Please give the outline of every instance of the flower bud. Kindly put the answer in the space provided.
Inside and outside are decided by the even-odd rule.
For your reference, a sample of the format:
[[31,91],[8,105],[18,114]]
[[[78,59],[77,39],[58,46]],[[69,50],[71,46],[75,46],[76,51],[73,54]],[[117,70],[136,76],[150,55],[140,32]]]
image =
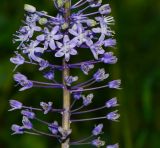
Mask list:
[[24,5],[24,10],[28,12],[33,13],[37,10],[36,9],[34,6],[27,4]]

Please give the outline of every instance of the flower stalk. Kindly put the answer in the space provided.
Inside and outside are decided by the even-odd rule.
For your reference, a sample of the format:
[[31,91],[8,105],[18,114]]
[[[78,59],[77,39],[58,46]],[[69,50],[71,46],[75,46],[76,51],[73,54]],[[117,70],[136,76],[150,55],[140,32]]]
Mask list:
[[[66,88],[68,87],[64,87],[63,92],[63,109],[65,110],[62,115],[62,126],[63,130],[67,130],[66,131],[70,130],[70,108],[71,104],[70,101],[71,103],[70,93],[68,89]],[[65,12],[64,16],[66,23],[67,23],[69,24],[70,20],[70,16],[71,2],[70,0],[66,0],[65,2],[64,9],[64,14]],[[69,77],[70,70],[67,66],[67,64],[64,58],[63,60],[63,67],[64,67],[63,71],[63,75],[62,77],[63,81],[63,85],[66,86],[65,79],[63,78],[68,77]],[[61,144],[61,148],[68,148],[70,147],[69,144],[70,139],[68,138]]]

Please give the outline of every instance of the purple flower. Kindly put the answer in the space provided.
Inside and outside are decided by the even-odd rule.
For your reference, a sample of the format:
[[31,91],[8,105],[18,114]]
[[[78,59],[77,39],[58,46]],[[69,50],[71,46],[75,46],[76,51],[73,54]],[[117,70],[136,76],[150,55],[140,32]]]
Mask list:
[[115,64],[117,61],[117,57],[115,56],[113,56],[113,52],[106,52],[101,59],[101,61],[105,63],[106,64]]
[[14,75],[14,79],[17,83],[18,81],[18,85],[19,83],[22,87],[23,86],[19,91],[22,91],[30,88],[34,85],[33,84],[31,81],[27,79],[27,77],[19,73],[15,74]]
[[118,121],[118,120],[120,116],[120,114],[116,113],[119,111],[117,110],[112,112],[111,112],[106,115],[106,118],[109,120],[114,121]]
[[77,42],[77,46],[79,47],[80,46],[84,43],[86,43],[88,46],[92,44],[92,41],[90,37],[89,36],[89,31],[87,31],[89,30],[85,31],[82,25],[78,24],[74,24],[72,28],[73,29],[69,29],[69,33],[73,35],[74,36],[76,37],[74,38]]
[[59,127],[58,130],[62,136],[61,139],[64,140],[65,139],[71,134],[72,130],[71,129],[67,130],[66,130],[61,127]]
[[113,144],[115,145],[107,145],[106,148],[119,148],[119,145],[117,144]]
[[109,108],[118,106],[117,102],[117,98],[115,98],[117,97],[113,98],[106,102],[106,107]]
[[32,124],[26,116],[23,116],[22,123],[23,123],[23,127],[26,129],[32,129],[33,125]]
[[24,57],[19,54],[17,53],[19,52],[15,52],[16,54],[17,55],[11,58],[10,59],[10,60],[12,63],[18,65],[15,67],[19,67],[17,66],[24,64],[25,59],[24,58]]
[[53,123],[49,125],[49,129],[52,133],[52,134],[56,135],[58,132],[58,123],[59,122],[55,121]]
[[[74,99],[79,100],[82,96],[82,92],[80,91],[78,92],[73,93],[73,95]],[[82,88],[78,88],[78,90],[84,90]]]
[[105,50],[102,48],[103,42],[99,41],[95,43],[90,46],[90,49],[95,59],[98,60],[98,56],[100,53],[100,55],[104,54]]
[[98,138],[92,141],[92,145],[97,147],[97,148],[101,147],[105,145],[105,142],[99,139],[101,138],[99,136]]
[[106,5],[102,5],[99,9],[99,13],[103,15],[107,15],[111,13],[111,9],[109,5],[110,4],[104,4]]
[[30,119],[34,119],[35,117],[35,113],[32,112],[27,110],[22,110],[21,113],[24,117],[25,116]]
[[52,108],[53,103],[51,102],[46,103],[44,102],[40,102],[40,106],[43,108],[44,112],[44,114],[46,114],[53,109]]
[[59,47],[60,49],[56,52],[55,57],[61,57],[65,56],[65,60],[68,62],[70,59],[70,55],[77,55],[77,51],[73,48],[76,47],[77,42],[76,42],[74,38],[74,40],[70,40],[68,35],[65,35],[63,39],[63,44],[59,42],[57,42],[58,49]]
[[72,83],[78,80],[78,77],[76,76],[72,77],[74,76],[68,76],[64,78],[65,80],[65,82],[67,86],[71,86]]
[[92,132],[92,134],[96,136],[102,133],[103,124],[99,124],[96,126],[95,127]]
[[92,31],[95,33],[101,33],[101,40],[102,40],[106,39],[104,37],[104,35],[107,36],[112,36],[114,33],[110,28],[107,23],[106,21],[105,23],[105,18],[103,17],[97,17],[96,20],[100,22],[100,27],[93,28]]
[[94,65],[93,64],[83,63],[82,62],[81,69],[82,70],[84,74],[88,75],[89,71],[94,68]]
[[90,7],[99,7],[101,5],[102,1],[103,0],[87,0],[89,3]]
[[13,40],[15,42],[21,42],[20,46],[24,43],[22,42],[29,41],[29,38],[33,38],[32,37],[35,31],[41,31],[41,28],[35,25],[37,24],[34,23],[30,23],[29,26],[23,26],[22,29],[21,27],[19,31],[17,31],[17,35],[13,35],[16,37],[18,37]]
[[40,41],[44,41],[44,48],[47,49],[48,49],[49,46],[52,50],[55,50],[56,48],[55,41],[59,40],[63,38],[63,35],[61,34],[56,34],[59,32],[60,28],[59,26],[55,26],[55,28],[54,26],[51,32],[50,32],[48,28],[45,28],[44,30],[44,34],[37,36],[37,40]]
[[104,42],[104,46],[107,47],[114,47],[116,44],[116,40],[111,38],[110,39],[106,39]]
[[83,100],[83,105],[86,106],[87,106],[92,103],[92,100],[94,96],[93,94],[91,94],[87,95],[86,97],[84,96],[82,96]]
[[13,124],[11,128],[14,133],[11,135],[19,134],[23,134],[24,132],[23,127],[19,126],[20,125]]
[[44,77],[49,80],[53,80],[54,78],[54,72],[52,71],[48,71],[50,72],[45,72]]
[[121,80],[112,80],[114,81],[110,81],[108,84],[108,86],[109,88],[120,89]]
[[106,75],[105,73],[105,69],[103,68],[101,69],[99,69],[93,76],[94,79],[98,82],[102,81],[108,78],[109,76],[108,72]]
[[41,71],[47,68],[49,65],[48,61],[44,60],[41,60],[39,63],[40,68],[38,69]]
[[12,107],[9,111],[17,110],[18,109],[22,109],[23,105],[21,102],[14,100],[10,100],[9,102],[11,107]]
[[44,53],[45,49],[40,47],[36,47],[40,44],[39,43],[38,41],[32,41],[28,47],[24,47],[23,53],[29,54],[28,55],[29,59],[32,61],[33,60],[37,62],[41,62],[42,59],[40,57],[36,56],[35,52],[36,53]]

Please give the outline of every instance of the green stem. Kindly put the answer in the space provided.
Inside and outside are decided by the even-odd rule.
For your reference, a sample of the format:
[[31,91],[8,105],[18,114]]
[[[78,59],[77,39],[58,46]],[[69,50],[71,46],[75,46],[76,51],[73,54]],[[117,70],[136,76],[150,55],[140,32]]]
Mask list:
[[[70,99],[70,94],[69,90],[66,89],[68,88],[64,87],[63,92],[63,108],[65,111],[63,112],[62,119],[62,126],[64,130],[69,130],[70,128],[70,108],[71,104]],[[64,16],[67,24],[68,23],[69,25],[70,18],[69,20],[70,16],[71,4],[71,0],[66,0],[65,3],[65,12]],[[64,79],[64,77],[69,76],[70,69],[67,67],[67,63],[65,62],[65,58],[63,61],[63,68],[64,66],[63,73],[63,82],[64,86],[66,86]],[[67,139],[62,143],[61,148],[68,148],[70,147],[69,142],[70,144],[70,140],[69,138]]]

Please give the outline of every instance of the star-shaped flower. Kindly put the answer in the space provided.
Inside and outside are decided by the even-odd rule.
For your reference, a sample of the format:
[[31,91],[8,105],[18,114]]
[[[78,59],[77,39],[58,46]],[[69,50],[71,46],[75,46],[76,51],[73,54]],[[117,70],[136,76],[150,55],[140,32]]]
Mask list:
[[59,47],[60,49],[56,52],[55,56],[58,57],[63,57],[64,56],[66,61],[68,62],[70,59],[70,55],[77,55],[77,52],[74,48],[76,47],[77,41],[75,39],[71,40],[70,40],[68,35],[65,35],[63,39],[63,44],[59,42],[57,42],[58,49]]
[[60,27],[58,26],[54,26],[50,33],[49,29],[46,27],[44,30],[44,34],[37,36],[37,40],[42,42],[43,40],[44,42],[44,48],[47,49],[48,49],[49,46],[53,51],[54,49],[55,51],[56,47],[55,41],[59,40],[63,38],[63,35],[59,33],[58,34]]

